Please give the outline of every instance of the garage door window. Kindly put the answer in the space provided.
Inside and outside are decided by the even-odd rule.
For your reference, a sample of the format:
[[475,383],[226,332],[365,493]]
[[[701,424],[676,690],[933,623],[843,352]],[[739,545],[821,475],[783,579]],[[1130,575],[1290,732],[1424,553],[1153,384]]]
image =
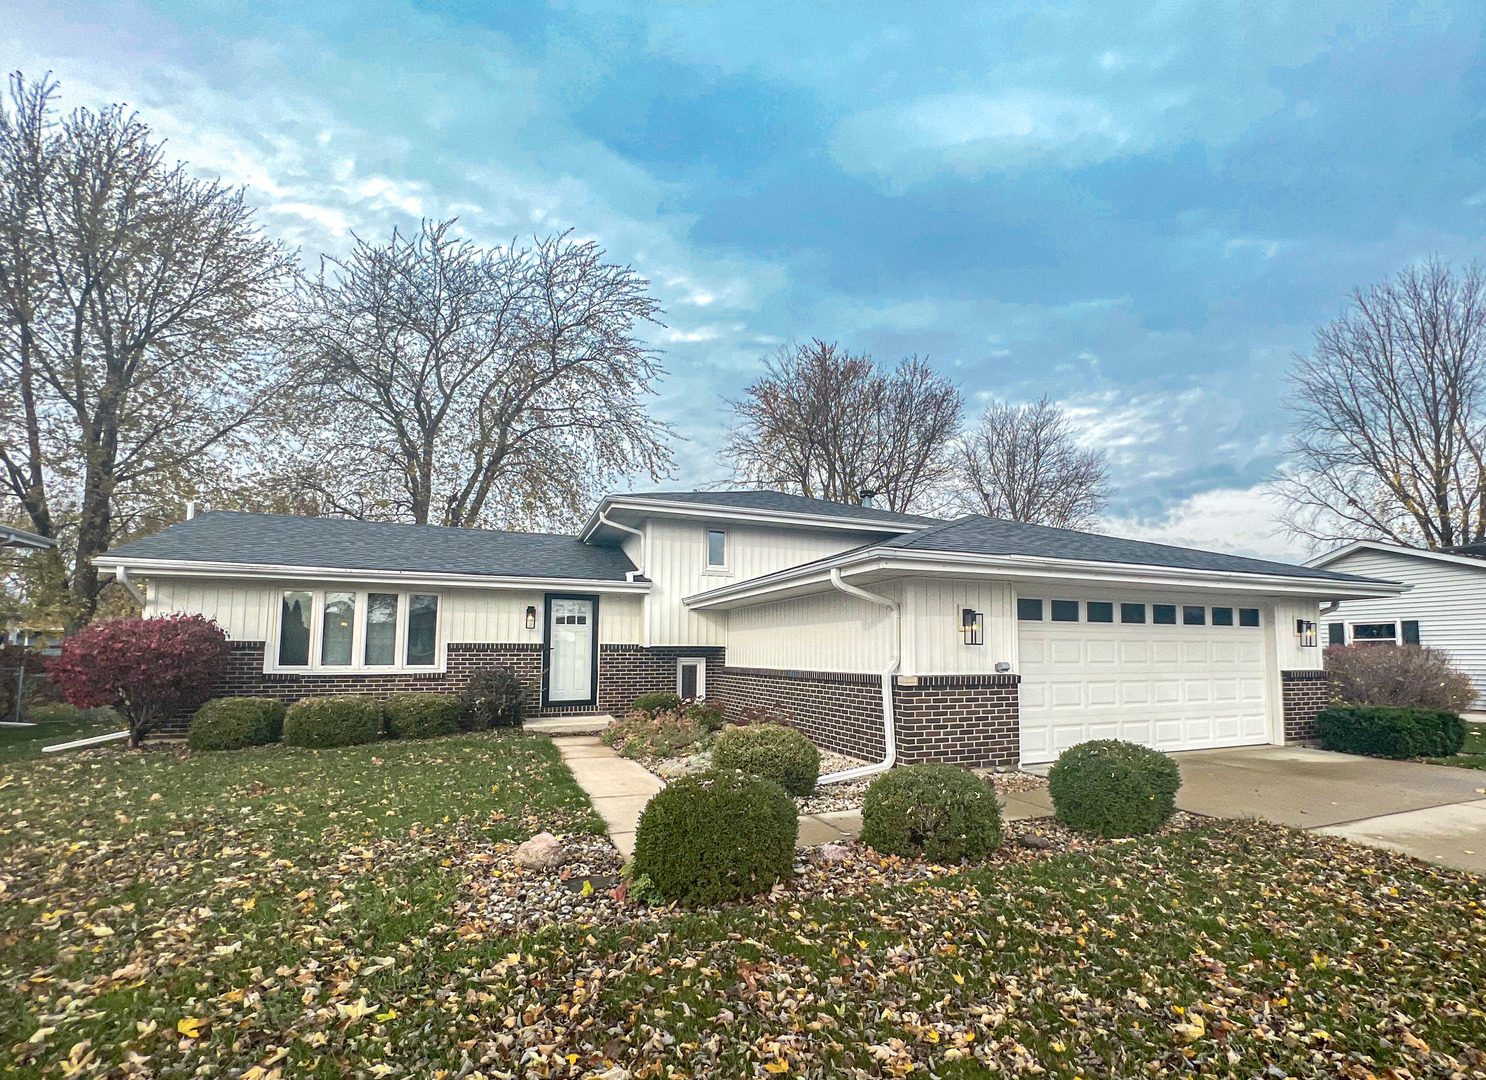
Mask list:
[[1091,623],[1113,623],[1113,604],[1109,602],[1092,602],[1087,602],[1087,621]]
[[1018,598],[1017,607],[1018,619],[1022,621],[1043,621],[1043,600],[1036,598]]
[[1122,603],[1120,607],[1121,611],[1121,622],[1128,624],[1144,624],[1146,620],[1146,608],[1144,604],[1134,603]]
[[1233,609],[1229,607],[1213,607],[1211,610],[1213,626],[1234,626]]
[[1245,627],[1258,627],[1260,624],[1260,614],[1259,609],[1251,608],[1239,609],[1239,625]]
[[1201,625],[1205,625],[1205,608],[1202,606],[1186,605],[1183,608],[1183,624],[1188,626]]
[[1152,623],[1160,625],[1177,625],[1176,605],[1154,604],[1152,608]]
[[1053,622],[1079,622],[1079,602],[1070,600],[1052,600],[1051,605],[1051,616]]

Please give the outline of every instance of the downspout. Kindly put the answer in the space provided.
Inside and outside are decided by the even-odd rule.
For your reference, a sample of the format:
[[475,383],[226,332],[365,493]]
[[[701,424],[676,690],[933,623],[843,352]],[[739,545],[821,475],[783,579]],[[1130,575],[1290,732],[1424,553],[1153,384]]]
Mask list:
[[882,761],[829,774],[819,778],[818,783],[824,784],[848,781],[886,771],[892,768],[896,759],[893,687],[901,662],[901,616],[899,605],[892,599],[846,583],[842,578],[839,568],[833,567],[830,571],[830,580],[833,586],[842,592],[887,608],[891,611],[893,620],[893,652],[890,662],[881,674],[881,685],[885,755]]
[[147,601],[145,596],[129,577],[129,573],[126,567],[120,566],[115,568],[115,580],[122,585],[131,596],[140,606],[142,611],[147,607]]
[[639,569],[626,573],[626,580],[633,582],[636,576],[645,574],[648,561],[648,543],[645,533],[641,530],[608,519],[604,513],[600,512],[598,516],[599,522],[620,531],[639,537],[641,541],[640,560],[641,564]]

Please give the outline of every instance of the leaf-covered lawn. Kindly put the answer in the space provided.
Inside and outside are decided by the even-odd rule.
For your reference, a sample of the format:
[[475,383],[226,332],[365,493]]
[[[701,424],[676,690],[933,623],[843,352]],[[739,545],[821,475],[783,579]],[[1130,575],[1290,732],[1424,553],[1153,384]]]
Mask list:
[[538,739],[474,737],[316,753],[276,749],[207,756],[125,755],[14,764],[0,792],[0,870],[6,885],[0,943],[2,1043],[17,1075],[276,1076],[541,1077],[960,1076],[1007,1075],[1486,1076],[1486,891],[1481,880],[1325,838],[1249,823],[1219,823],[1158,838],[1039,858],[1025,851],[929,881],[875,888],[895,876],[893,861],[866,862],[874,873],[817,873],[826,887],[714,912],[641,914],[617,926],[558,926],[518,940],[479,936],[452,915],[490,845],[541,829],[576,832],[598,824],[548,744]]
[[123,726],[113,715],[102,718],[89,714],[83,714],[76,720],[43,722],[27,727],[0,727],[0,768],[6,762],[43,756],[41,747],[121,730]]

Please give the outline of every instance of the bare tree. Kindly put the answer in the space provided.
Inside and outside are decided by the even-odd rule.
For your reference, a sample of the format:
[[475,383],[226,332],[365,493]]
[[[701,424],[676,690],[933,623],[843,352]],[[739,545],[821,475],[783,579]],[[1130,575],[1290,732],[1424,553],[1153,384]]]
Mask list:
[[993,402],[983,414],[977,427],[959,440],[956,457],[959,501],[963,510],[1004,519],[1074,529],[1090,527],[1109,498],[1107,458],[1102,451],[1079,447],[1066,413],[1046,397],[1022,406]]
[[321,275],[303,291],[305,381],[315,387],[317,404],[300,425],[309,459],[333,467],[301,470],[299,478],[307,496],[339,514],[459,526],[544,526],[569,521],[610,481],[637,472],[658,480],[670,470],[669,428],[647,415],[643,403],[665,371],[636,335],[638,324],[654,321],[659,306],[631,268],[605,263],[602,249],[564,234],[524,247],[485,249],[457,236],[453,221],[423,223],[416,237],[394,232],[385,244],[360,240],[345,261],[323,260]]
[[782,348],[766,365],[765,376],[746,389],[743,399],[731,403],[738,420],[724,449],[740,482],[835,502],[860,503],[866,496],[881,497],[886,508],[902,513],[924,508],[948,475],[951,466],[945,450],[958,427],[963,400],[957,387],[916,356],[905,359],[892,371],[883,371],[870,359],[816,339],[806,345]]
[[1287,503],[1286,522],[1293,533],[1321,544],[1368,537],[1435,549],[1486,540],[1486,337],[1486,280],[1475,264],[1457,276],[1448,265],[1432,260],[1366,290],[1355,290],[1347,311],[1317,332],[1311,355],[1299,357],[1291,379],[1292,467],[1278,479],[1278,490]]
[[55,115],[55,82],[28,82],[18,73],[11,77],[9,107],[0,101],[0,478],[36,533],[64,540],[70,552],[70,627],[86,622],[96,608],[100,584],[91,560],[129,530],[132,517],[216,466],[213,453],[248,437],[248,428],[278,391],[283,373],[267,347],[294,267],[289,254],[258,231],[240,192],[190,177],[181,164],[169,165],[146,125],[121,107]]

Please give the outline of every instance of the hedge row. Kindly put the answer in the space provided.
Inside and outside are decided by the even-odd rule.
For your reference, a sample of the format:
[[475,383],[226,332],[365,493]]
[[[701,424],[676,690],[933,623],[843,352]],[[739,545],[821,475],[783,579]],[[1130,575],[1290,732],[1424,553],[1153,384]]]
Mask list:
[[1461,717],[1452,712],[1413,708],[1355,705],[1337,705],[1323,711],[1317,718],[1318,736],[1323,747],[1328,750],[1383,758],[1448,757],[1459,753],[1464,745],[1466,730]]

